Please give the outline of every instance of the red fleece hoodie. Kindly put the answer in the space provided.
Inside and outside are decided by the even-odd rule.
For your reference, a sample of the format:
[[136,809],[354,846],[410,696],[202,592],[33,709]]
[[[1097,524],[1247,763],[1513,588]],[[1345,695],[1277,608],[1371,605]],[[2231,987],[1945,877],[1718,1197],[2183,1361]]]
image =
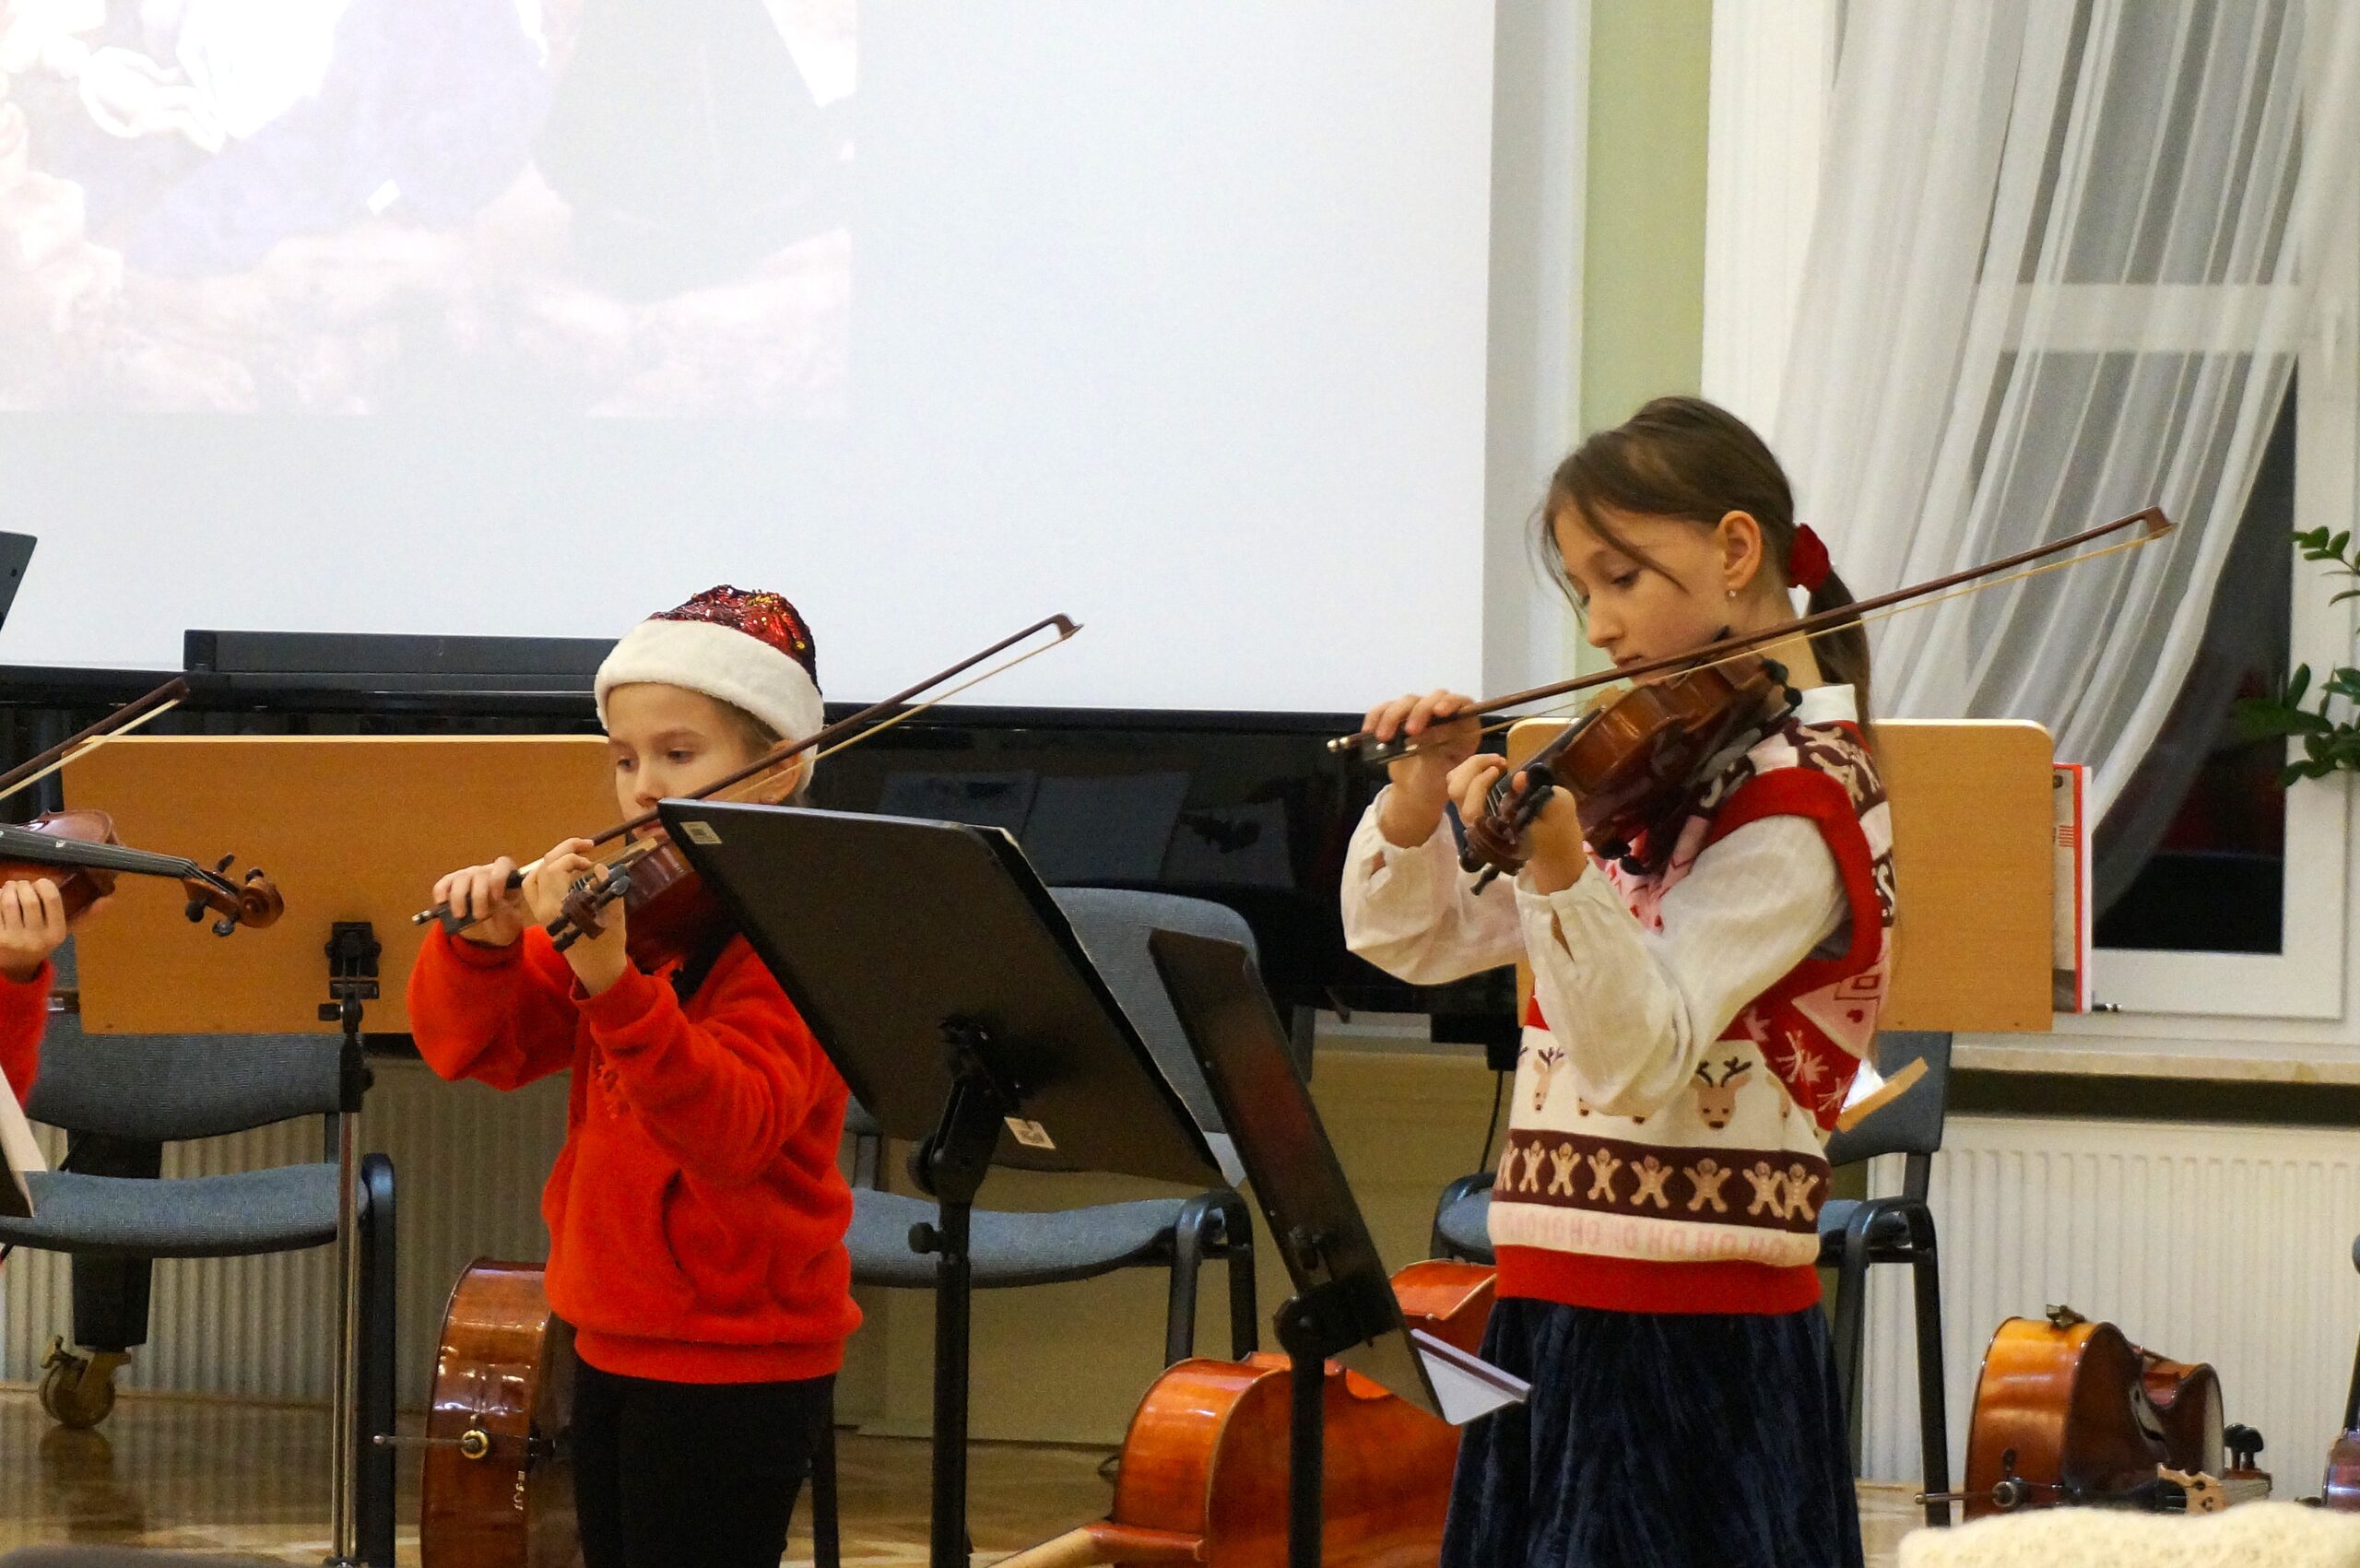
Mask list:
[[20,984],[0,975],[0,1067],[20,1106],[28,1101],[38,1067],[40,1047],[44,1034],[53,969],[46,961],[32,978]]
[[848,1090],[775,982],[743,937],[733,938],[684,1007],[667,980],[631,968],[606,993],[588,997],[541,930],[502,949],[454,940],[438,928],[431,934],[407,986],[412,1032],[423,1057],[444,1079],[474,1078],[504,1091],[571,1067],[568,1138],[544,1188],[542,1209],[552,1239],[546,1279],[551,1307],[575,1328],[581,1357],[609,1373],[687,1383],[756,1382],[809,1378],[835,1372],[860,1315],[849,1293],[850,1191],[836,1164]]

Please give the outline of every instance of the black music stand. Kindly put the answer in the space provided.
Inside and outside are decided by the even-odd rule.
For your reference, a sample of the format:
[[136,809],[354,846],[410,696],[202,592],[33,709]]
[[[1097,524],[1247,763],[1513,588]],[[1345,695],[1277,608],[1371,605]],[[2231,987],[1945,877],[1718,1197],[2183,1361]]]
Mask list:
[[0,622],[4,622],[22,583],[25,571],[37,543],[35,536],[10,532],[0,532]]
[[659,807],[666,829],[749,938],[857,1096],[889,1136],[913,1140],[912,1174],[938,1204],[938,1222],[913,1228],[913,1249],[937,1254],[932,1565],[964,1568],[971,1207],[990,1165],[1105,1172],[1206,1187],[1224,1180],[1205,1138],[1094,968],[1048,891],[1006,832],[958,824],[747,804],[673,799]]
[[1296,1290],[1276,1316],[1277,1337],[1291,1359],[1289,1561],[1292,1568],[1316,1568],[1322,1558],[1325,1362],[1334,1359],[1440,1419],[1443,1409],[1422,1358],[1406,1328],[1397,1297],[1309,1095],[1288,1057],[1288,1038],[1244,948],[1232,943],[1159,929],[1148,938],[1150,950]]

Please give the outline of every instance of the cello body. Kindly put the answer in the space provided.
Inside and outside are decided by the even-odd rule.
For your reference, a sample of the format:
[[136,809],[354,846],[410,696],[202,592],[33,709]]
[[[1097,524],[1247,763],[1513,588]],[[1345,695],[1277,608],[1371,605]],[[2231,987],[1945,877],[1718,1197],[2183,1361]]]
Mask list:
[[2056,1307],[2045,1320],[2009,1318],[1997,1329],[1985,1358],[1971,1420],[1964,1495],[1966,1519],[2030,1507],[2092,1503],[2206,1511],[2270,1483],[2259,1471],[2224,1471],[2225,1422],[2221,1385],[2210,1365],[2175,1362],[2134,1345],[2112,1324],[2092,1322]]
[[[1261,1353],[1244,1362],[1196,1358],[1168,1368],[1143,1397],[1127,1435],[1110,1517],[1009,1559],[1002,1568],[1072,1568],[1113,1562],[1151,1568],[1286,1568],[1288,1539],[1290,1362],[1284,1355]],[[1358,1375],[1329,1363],[1325,1385],[1325,1562],[1328,1568],[1428,1568],[1437,1557],[1458,1445],[1458,1431]],[[1462,1263],[1425,1261],[1400,1269],[1393,1280],[1406,1319],[1470,1353],[1481,1340],[1493,1295],[1493,1270]]]
[[478,1260],[459,1278],[446,1309],[430,1404],[421,1481],[420,1558],[423,1568],[577,1568],[582,1560],[575,1519],[572,1468],[564,1445],[571,1417],[574,1362],[571,1328],[550,1312],[539,1265]]

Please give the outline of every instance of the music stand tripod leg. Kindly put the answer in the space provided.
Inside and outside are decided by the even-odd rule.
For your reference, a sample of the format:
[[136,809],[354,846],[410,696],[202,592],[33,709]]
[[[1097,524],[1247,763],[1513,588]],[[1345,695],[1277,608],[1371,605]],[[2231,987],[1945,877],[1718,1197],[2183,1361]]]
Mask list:
[[941,1026],[952,1084],[936,1131],[912,1152],[912,1177],[938,1204],[938,1220],[912,1227],[912,1250],[938,1256],[930,1568],[965,1568],[970,1560],[966,1524],[967,1441],[969,1416],[972,1273],[970,1226],[973,1202],[989,1168],[1006,1117],[1016,1113],[1017,1096],[988,1063],[989,1039],[980,1026],[950,1020]]
[[[1328,1360],[1350,1350],[1367,1337],[1365,1282],[1330,1275],[1325,1239],[1297,1231],[1282,1240],[1283,1247],[1307,1265],[1306,1272],[1331,1276],[1291,1297],[1275,1316],[1276,1336],[1290,1360],[1289,1568],[1320,1568],[1324,1549],[1324,1461],[1326,1377]],[[1382,1288],[1390,1303],[1390,1285]]]
[[335,1129],[338,1188],[336,1237],[338,1289],[337,1354],[333,1371],[332,1545],[324,1568],[359,1568],[361,1559],[355,1506],[360,1458],[359,1361],[360,1291],[358,1225],[358,1117],[370,1079],[362,1042],[363,1001],[378,997],[377,961],[381,949],[368,922],[336,922],[325,949],[330,964],[330,1001],[319,1005],[318,1017],[341,1025],[341,1104]]
[[1291,1360],[1290,1386],[1291,1391],[1288,1559],[1290,1568],[1317,1568],[1322,1560],[1324,1524],[1324,1404],[1328,1345],[1312,1315],[1297,1297],[1280,1313],[1276,1326],[1277,1337]]

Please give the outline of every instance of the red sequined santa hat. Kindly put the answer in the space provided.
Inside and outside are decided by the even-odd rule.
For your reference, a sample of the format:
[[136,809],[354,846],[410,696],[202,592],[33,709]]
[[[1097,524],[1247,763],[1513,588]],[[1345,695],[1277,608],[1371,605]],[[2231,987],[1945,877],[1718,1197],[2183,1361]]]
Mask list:
[[619,642],[596,671],[596,694],[601,724],[606,724],[608,694],[615,687],[640,682],[662,683],[694,690],[738,707],[762,722],[784,740],[798,740],[817,732],[824,723],[813,639],[802,617],[789,601],[778,594],[718,585],[638,624]]

